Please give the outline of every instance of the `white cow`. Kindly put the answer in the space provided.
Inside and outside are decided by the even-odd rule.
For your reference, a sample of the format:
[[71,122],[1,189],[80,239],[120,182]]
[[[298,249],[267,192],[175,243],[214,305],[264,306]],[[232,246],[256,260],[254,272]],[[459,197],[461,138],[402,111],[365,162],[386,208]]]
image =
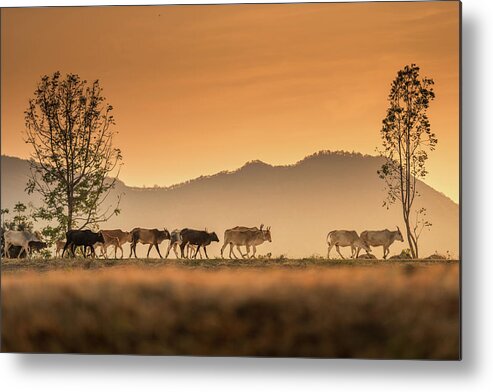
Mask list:
[[389,231],[388,229],[376,231],[363,231],[361,234],[361,239],[370,247],[383,246],[383,258],[385,259],[390,251],[389,248],[394,241],[399,241],[403,243],[404,239],[398,226],[396,231]]
[[19,259],[22,251],[26,252],[27,257],[30,258],[30,253],[29,242],[34,241],[41,242],[41,236],[37,231],[34,234],[27,231],[21,231],[9,230],[4,233],[5,245],[5,255],[10,259],[10,254],[9,250],[11,246],[19,246],[23,248],[18,255]]
[[362,248],[369,252],[370,250],[369,246],[361,240],[356,231],[340,230],[335,230],[328,233],[326,241],[327,241],[328,249],[327,258],[330,259],[330,253],[331,249],[335,246],[338,253],[344,260],[344,257],[341,253],[339,247],[351,247],[351,258],[357,257],[360,249]]

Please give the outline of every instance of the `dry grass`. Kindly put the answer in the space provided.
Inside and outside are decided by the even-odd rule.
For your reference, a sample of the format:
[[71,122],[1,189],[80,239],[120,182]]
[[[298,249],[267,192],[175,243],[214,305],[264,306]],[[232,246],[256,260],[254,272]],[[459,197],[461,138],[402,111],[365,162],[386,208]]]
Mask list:
[[[426,263],[421,268],[408,264],[387,263],[376,266],[337,265],[337,269],[320,267],[298,268],[307,262],[283,261],[285,268],[220,268],[216,259],[210,268],[176,267],[177,262],[166,261],[166,267],[157,261],[151,271],[152,262],[147,262],[145,267],[132,265],[85,270],[72,266],[73,270],[63,271],[4,273],[2,277],[2,352],[50,352],[135,354],[257,356],[304,356],[315,357],[459,359],[459,298],[458,265]],[[8,262],[3,265],[4,270],[13,265]]]
[[314,267],[328,268],[346,266],[379,266],[384,265],[401,267],[406,265],[419,267],[424,266],[449,264],[453,265],[458,264],[458,260],[434,260],[430,259],[408,260],[399,260],[333,259],[329,260],[321,258],[287,259],[240,259],[236,260],[222,259],[195,260],[191,259],[124,259],[100,259],[67,258],[63,259],[30,259],[2,259],[2,274],[24,271],[33,271],[42,272],[56,270],[101,269],[128,266],[135,266],[152,268],[159,267],[177,267],[191,269],[257,269],[304,269]]

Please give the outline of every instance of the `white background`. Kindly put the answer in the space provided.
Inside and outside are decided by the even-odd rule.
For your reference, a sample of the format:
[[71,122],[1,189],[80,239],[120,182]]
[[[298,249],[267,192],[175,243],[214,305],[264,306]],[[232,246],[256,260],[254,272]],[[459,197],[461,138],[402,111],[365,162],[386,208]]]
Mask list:
[[[493,390],[493,306],[492,302],[493,254],[490,223],[493,219],[492,211],[493,151],[491,151],[493,130],[489,115],[493,111],[492,84],[493,62],[493,2],[489,0],[463,0],[463,138],[462,142],[463,292],[463,360],[458,362],[283,359],[107,356],[71,355],[26,355],[0,354],[0,384],[3,391],[120,391],[178,390],[249,391],[255,390],[312,391],[329,389],[352,391],[482,391]],[[135,1],[28,1],[2,0],[3,6],[118,4],[135,4]],[[147,1],[143,4],[165,4],[171,1]],[[201,3],[197,1],[186,1],[181,3]]]

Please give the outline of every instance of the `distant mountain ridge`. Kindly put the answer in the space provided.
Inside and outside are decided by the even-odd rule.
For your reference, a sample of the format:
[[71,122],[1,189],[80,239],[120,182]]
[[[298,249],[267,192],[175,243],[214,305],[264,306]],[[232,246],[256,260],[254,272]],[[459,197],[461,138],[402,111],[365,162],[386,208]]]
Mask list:
[[[299,257],[317,254],[326,255],[325,237],[328,231],[335,229],[353,229],[359,232],[366,229],[392,229],[399,225],[403,231],[402,215],[398,205],[392,207],[388,210],[381,206],[385,196],[384,182],[378,178],[376,171],[382,163],[382,158],[354,153],[321,151],[305,158],[292,165],[273,166],[258,160],[250,161],[235,171],[223,171],[213,175],[200,177],[172,186],[161,188],[143,188],[129,187],[119,180],[114,193],[124,193],[121,205],[122,213],[105,224],[101,228],[165,227],[169,229],[186,227],[205,228],[216,231],[221,240],[225,229],[236,225],[257,226],[262,223],[272,226],[273,243],[260,245],[258,252]],[[436,251],[443,253],[448,250],[457,257],[459,252],[459,206],[447,197],[424,183],[419,182],[418,186],[422,196],[416,201],[416,207],[425,206],[433,226],[422,234],[420,254],[426,256]],[[16,201],[39,203],[39,198],[24,191],[29,173],[29,161],[2,155],[1,162],[1,186],[2,207],[12,207]],[[397,253],[407,245],[399,243],[391,247],[392,253]],[[210,254],[219,255],[220,245],[213,244]],[[381,256],[381,249],[375,249],[376,255]],[[348,254],[348,249],[342,252]]]

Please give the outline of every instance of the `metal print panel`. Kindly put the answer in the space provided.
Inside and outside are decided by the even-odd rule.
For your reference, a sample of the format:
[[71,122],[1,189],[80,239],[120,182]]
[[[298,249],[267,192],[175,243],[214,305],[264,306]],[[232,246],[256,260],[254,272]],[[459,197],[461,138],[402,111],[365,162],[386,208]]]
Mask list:
[[2,352],[65,353],[460,360],[460,117],[460,3],[455,1],[423,2],[395,2],[130,6],[100,7],[2,8],[1,13],[2,151],[1,162],[2,254]]

